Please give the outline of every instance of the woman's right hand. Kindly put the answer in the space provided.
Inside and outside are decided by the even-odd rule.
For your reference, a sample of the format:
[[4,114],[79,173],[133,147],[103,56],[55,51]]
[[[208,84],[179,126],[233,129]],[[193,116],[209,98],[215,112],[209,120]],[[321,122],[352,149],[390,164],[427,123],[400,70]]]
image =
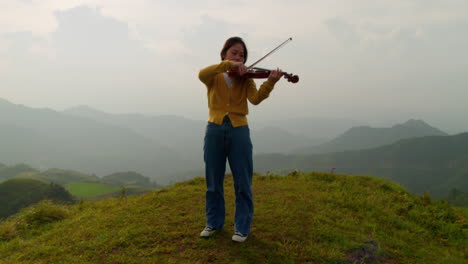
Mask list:
[[237,70],[239,72],[239,76],[243,76],[248,70],[246,66],[241,62],[234,62],[232,68],[233,70]]

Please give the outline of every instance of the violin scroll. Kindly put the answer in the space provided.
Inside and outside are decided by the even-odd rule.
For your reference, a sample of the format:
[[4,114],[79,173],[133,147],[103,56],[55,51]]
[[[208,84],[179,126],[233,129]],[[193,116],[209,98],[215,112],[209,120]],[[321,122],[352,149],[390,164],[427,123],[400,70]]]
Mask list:
[[285,73],[283,73],[284,77],[285,78],[289,81],[287,82],[297,83],[299,81],[299,77],[300,76],[291,74]]

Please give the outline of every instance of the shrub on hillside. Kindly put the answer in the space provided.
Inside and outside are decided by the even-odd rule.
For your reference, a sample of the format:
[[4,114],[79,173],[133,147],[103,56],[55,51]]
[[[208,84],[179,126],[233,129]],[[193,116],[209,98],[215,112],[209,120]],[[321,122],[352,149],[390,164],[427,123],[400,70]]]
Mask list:
[[53,200],[56,202],[62,202],[69,203],[73,201],[73,198],[70,193],[61,186],[54,183],[48,184],[48,183],[33,179],[27,179],[17,178],[15,179],[11,179],[5,182],[0,183],[0,218],[6,218],[16,213],[21,209],[29,206],[43,200]]
[[49,187],[46,192],[45,195],[46,198],[58,202],[62,202],[69,203],[74,201],[74,199],[72,195],[62,186],[58,184],[54,184],[53,182],[49,184]]
[[24,209],[12,218],[6,220],[0,227],[0,241],[6,241],[29,232],[37,233],[43,227],[47,225],[64,219],[70,215],[68,211],[64,206],[57,205],[50,201],[43,201],[35,205]]

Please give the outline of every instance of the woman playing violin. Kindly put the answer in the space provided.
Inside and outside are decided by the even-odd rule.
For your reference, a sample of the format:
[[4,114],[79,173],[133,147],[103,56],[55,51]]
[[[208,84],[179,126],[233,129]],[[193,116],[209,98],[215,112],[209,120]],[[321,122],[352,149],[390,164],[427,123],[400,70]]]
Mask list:
[[[207,87],[209,115],[204,141],[204,154],[206,183],[207,187],[206,196],[206,228],[201,232],[200,237],[209,237],[224,227],[225,213],[224,191],[223,187],[227,159],[233,176],[236,199],[235,224],[235,232],[231,240],[238,242],[244,242],[250,232],[254,209],[252,191],[252,179],[253,171],[252,146],[247,119],[248,109],[247,99],[252,104],[257,105],[269,96],[275,85],[282,75],[281,69],[271,71],[267,80],[257,89],[253,79],[243,77],[248,71],[245,65],[248,53],[245,43],[240,37],[231,37],[225,43],[221,51],[221,63],[215,64],[202,69],[199,74],[199,78]],[[227,72],[233,70],[238,72],[238,77],[230,77]]]

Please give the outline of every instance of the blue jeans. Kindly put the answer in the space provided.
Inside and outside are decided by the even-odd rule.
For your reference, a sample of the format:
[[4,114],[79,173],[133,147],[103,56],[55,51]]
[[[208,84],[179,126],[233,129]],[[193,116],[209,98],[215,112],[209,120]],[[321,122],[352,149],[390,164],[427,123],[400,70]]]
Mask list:
[[235,231],[246,234],[250,233],[250,228],[253,217],[253,211],[252,178],[253,172],[252,145],[248,126],[233,127],[228,117],[225,117],[221,126],[210,122],[207,125],[204,141],[204,150],[205,172],[207,188],[206,195],[206,216],[207,220],[206,225],[219,229],[224,228],[225,212],[225,205],[223,185],[227,158],[233,175],[236,200],[235,223]]

